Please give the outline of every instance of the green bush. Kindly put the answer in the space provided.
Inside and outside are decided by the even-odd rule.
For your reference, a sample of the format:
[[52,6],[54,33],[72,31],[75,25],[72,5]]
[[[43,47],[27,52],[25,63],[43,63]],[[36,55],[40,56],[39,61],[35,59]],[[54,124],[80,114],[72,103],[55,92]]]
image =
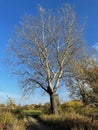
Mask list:
[[23,108],[21,106],[17,106],[16,108],[11,110],[12,113],[19,119],[23,119],[24,117]]
[[84,106],[82,102],[78,100],[74,100],[72,101],[66,102],[61,105],[61,109],[62,113],[68,113],[66,114],[71,113],[77,113],[84,116],[93,117],[95,119],[98,114],[98,108],[93,106],[93,104],[91,104]]
[[77,113],[81,111],[79,110],[83,107],[83,103],[82,102],[77,100],[72,100],[74,101],[69,101],[62,104],[61,107],[61,111],[65,113],[66,112],[74,112]]
[[50,114],[50,103],[45,103],[42,108],[42,113],[45,114]]

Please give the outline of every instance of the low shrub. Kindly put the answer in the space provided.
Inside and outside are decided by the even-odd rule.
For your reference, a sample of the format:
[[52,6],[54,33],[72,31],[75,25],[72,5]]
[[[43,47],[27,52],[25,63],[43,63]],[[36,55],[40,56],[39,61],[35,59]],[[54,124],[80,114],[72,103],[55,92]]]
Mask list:
[[66,102],[61,105],[61,113],[63,114],[67,113],[65,114],[76,113],[77,113],[84,116],[91,117],[94,119],[98,120],[98,108],[96,107],[92,104],[84,105],[81,101],[77,100],[74,100]]
[[50,114],[50,104],[49,103],[45,103],[42,107],[42,113],[45,114]]
[[97,114],[96,109],[98,108],[94,107],[90,106],[91,105],[87,105],[85,106],[80,108],[80,109],[79,113],[86,116],[92,115],[96,115]]
[[14,109],[10,110],[15,116],[16,117],[19,119],[23,119],[24,117],[23,108],[20,106],[18,106]]
[[81,101],[77,100],[74,100],[66,102],[61,105],[61,111],[65,113],[66,111],[67,113],[70,112],[68,113],[73,112],[77,113],[81,111],[79,110],[83,107],[83,103]]

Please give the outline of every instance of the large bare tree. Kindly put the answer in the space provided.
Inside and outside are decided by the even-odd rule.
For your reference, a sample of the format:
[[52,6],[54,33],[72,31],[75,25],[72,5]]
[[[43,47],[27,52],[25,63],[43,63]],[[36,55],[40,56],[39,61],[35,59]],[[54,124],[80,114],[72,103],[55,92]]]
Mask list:
[[39,12],[37,16],[27,15],[24,16],[18,26],[16,26],[15,30],[9,40],[9,52],[11,55],[10,59],[14,66],[16,64],[15,69],[16,73],[20,74],[22,81],[21,80],[23,92],[32,92],[33,89],[38,88],[42,89],[43,90],[47,93],[48,93],[50,97],[51,111],[53,114],[57,114],[58,112],[56,108],[55,96],[56,92],[60,86],[62,90],[63,85],[60,85],[63,83],[64,79],[68,73],[67,71],[67,67],[70,61],[70,58],[75,58],[80,52],[80,48],[82,47],[82,43],[84,42],[82,38],[82,34],[83,28],[79,26],[77,22],[76,15],[71,8],[70,5],[66,5],[61,8],[56,13],[52,13],[52,11],[47,11],[43,8],[39,6],[38,10]]

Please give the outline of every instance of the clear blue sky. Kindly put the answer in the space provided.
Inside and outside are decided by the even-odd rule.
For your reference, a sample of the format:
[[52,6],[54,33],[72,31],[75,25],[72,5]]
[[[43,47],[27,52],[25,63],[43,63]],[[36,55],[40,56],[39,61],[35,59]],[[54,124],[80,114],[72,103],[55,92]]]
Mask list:
[[[70,3],[78,15],[82,18],[86,17],[86,28],[84,33],[84,37],[90,46],[92,46],[97,43],[98,43],[98,0],[0,0],[0,58],[2,59],[6,56],[5,52],[7,44],[9,37],[11,34],[15,25],[20,21],[20,17],[24,15],[25,14],[29,14],[36,15],[37,13],[37,8],[38,4],[39,4],[45,8],[47,9],[51,9],[54,11],[58,8],[63,4],[66,3]],[[49,99],[41,95],[42,98],[41,98],[36,94],[31,98],[33,99],[29,98],[28,100],[23,100],[21,99],[21,95],[18,87],[19,87],[17,83],[17,79],[11,75],[10,74],[7,69],[5,65],[0,63],[0,103],[2,103],[6,101],[6,97],[8,96],[16,99],[17,103],[25,104],[28,103],[36,103],[43,102]],[[63,98],[66,98],[66,96],[63,96]]]

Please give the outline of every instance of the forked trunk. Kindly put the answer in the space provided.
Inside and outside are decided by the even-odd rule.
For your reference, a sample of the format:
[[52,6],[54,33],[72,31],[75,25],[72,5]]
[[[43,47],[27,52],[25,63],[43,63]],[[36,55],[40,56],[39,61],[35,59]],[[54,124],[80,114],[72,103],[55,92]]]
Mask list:
[[57,103],[56,102],[55,93],[51,93],[53,94],[50,94],[50,106],[51,114],[55,114],[54,115],[58,114]]

